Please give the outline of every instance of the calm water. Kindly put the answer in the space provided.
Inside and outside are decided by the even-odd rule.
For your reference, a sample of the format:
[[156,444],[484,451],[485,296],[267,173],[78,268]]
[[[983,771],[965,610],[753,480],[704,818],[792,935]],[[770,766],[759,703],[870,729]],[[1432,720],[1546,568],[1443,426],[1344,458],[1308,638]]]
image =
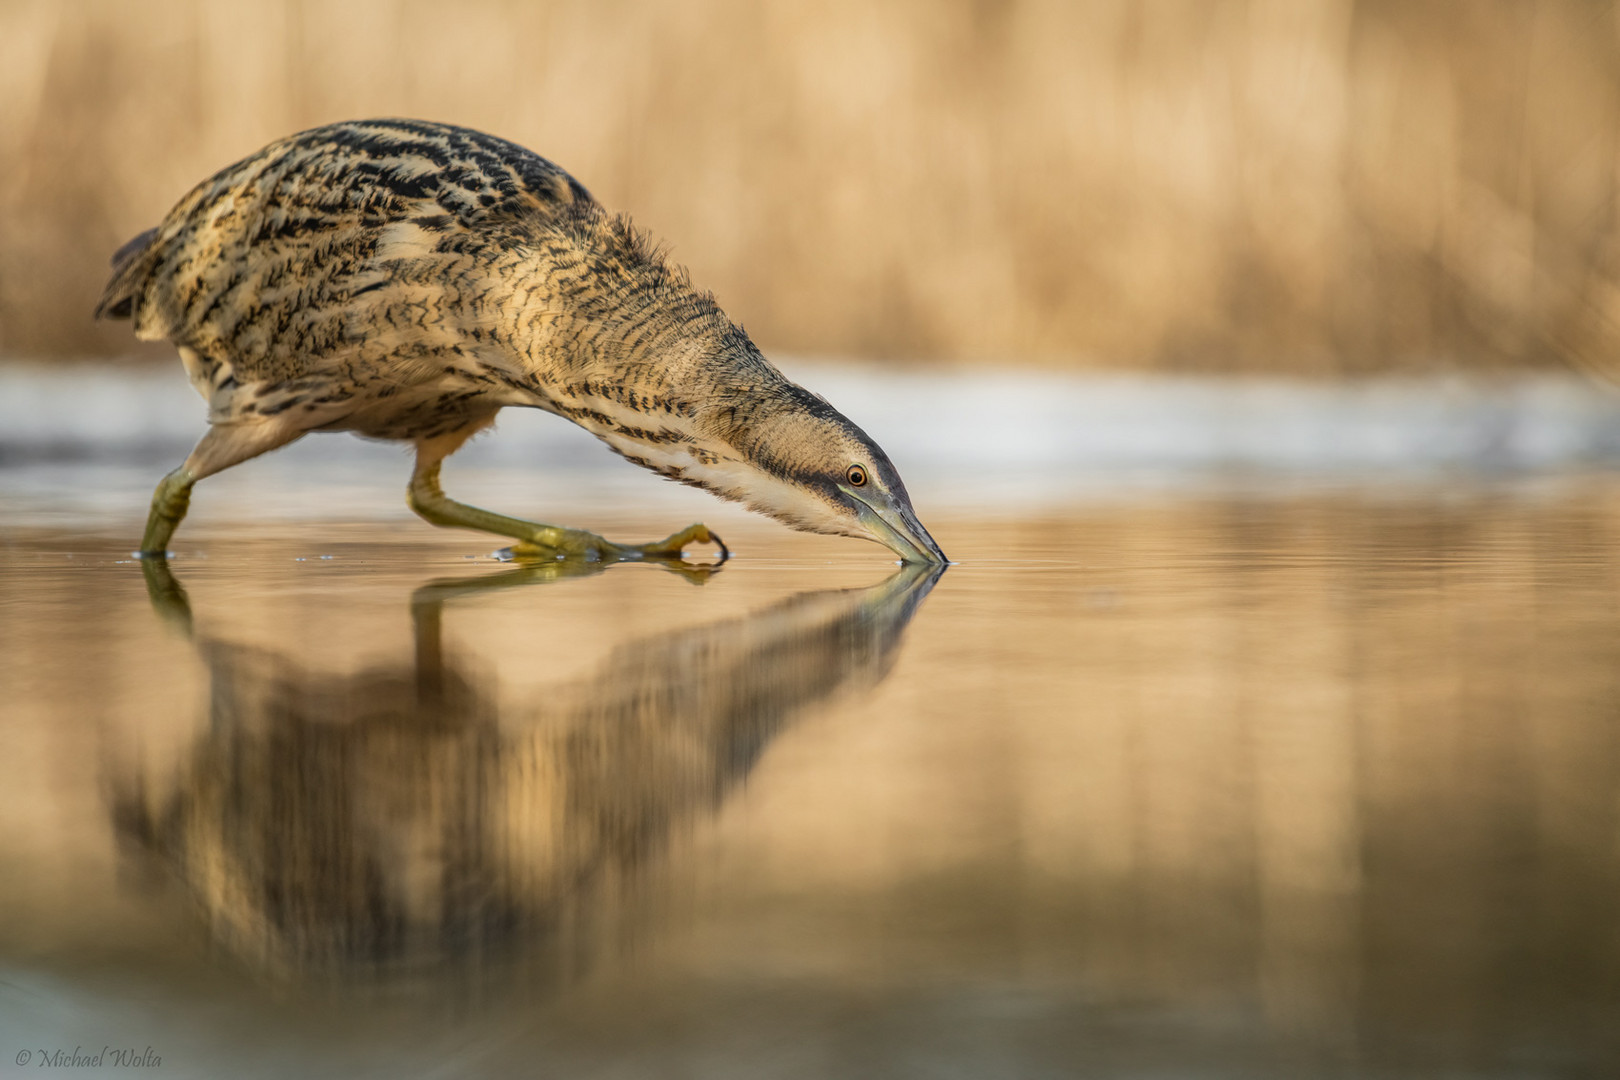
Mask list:
[[[0,1075],[35,1075],[22,1053],[149,1047],[163,1076],[756,1076],[1547,1077],[1615,1075],[1620,1063],[1620,477],[1592,476],[1324,493],[1124,496],[1024,514],[923,513],[957,565],[941,576],[897,571],[875,546],[792,534],[718,508],[739,557],[707,579],[631,565],[572,579],[491,561],[491,542],[410,522],[207,516],[184,532],[168,579],[126,559],[141,503],[65,527],[40,513],[0,532]],[[634,537],[686,522],[588,508],[554,515]]]

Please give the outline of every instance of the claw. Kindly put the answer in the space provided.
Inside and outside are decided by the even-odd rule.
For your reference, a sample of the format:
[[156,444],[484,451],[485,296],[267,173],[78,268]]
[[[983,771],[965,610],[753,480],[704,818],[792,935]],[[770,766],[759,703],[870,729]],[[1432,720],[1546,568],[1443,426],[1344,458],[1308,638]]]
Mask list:
[[729,560],[730,553],[723,541],[703,524],[696,523],[660,541],[637,546],[633,549],[645,556],[656,558],[678,558],[683,556],[683,550],[686,545],[696,543],[712,543],[720,548],[719,564]]

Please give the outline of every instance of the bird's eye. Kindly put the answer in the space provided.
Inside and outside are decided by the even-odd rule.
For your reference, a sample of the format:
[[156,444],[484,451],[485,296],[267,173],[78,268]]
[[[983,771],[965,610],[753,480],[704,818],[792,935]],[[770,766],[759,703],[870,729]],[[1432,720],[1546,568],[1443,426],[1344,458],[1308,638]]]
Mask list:
[[846,472],[846,478],[849,484],[854,487],[861,487],[866,485],[868,481],[868,476],[864,467],[858,464],[855,464],[850,466]]

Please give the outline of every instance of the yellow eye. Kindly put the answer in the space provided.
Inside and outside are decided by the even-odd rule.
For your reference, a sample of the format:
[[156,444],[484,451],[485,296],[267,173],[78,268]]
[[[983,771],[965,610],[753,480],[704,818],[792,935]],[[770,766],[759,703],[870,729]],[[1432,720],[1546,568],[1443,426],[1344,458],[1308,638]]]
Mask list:
[[854,487],[860,487],[865,486],[868,481],[868,476],[864,467],[858,464],[854,464],[849,467],[846,473],[846,478],[849,484]]

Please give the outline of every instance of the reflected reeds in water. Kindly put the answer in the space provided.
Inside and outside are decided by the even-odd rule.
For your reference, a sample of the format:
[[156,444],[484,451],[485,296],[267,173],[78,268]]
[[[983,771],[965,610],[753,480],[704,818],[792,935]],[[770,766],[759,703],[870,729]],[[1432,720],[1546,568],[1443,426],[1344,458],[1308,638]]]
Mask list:
[[409,604],[416,648],[409,659],[338,674],[312,671],[282,652],[194,633],[188,596],[160,561],[145,566],[157,609],[189,632],[209,679],[209,725],[165,796],[153,797],[139,775],[124,779],[112,808],[119,836],[185,883],[214,941],[250,967],[274,977],[407,984],[417,978],[537,966],[563,982],[589,967],[595,952],[612,944],[595,924],[619,906],[639,867],[678,829],[711,812],[746,775],[775,734],[814,703],[881,681],[894,659],[904,629],[942,571],[907,566],[872,588],[805,591],[747,616],[621,644],[590,674],[552,685],[525,707],[500,706],[484,684],[476,659],[444,647],[443,624],[457,606],[493,589],[544,585],[566,576],[554,565],[520,568],[482,578],[436,580],[416,589]]

